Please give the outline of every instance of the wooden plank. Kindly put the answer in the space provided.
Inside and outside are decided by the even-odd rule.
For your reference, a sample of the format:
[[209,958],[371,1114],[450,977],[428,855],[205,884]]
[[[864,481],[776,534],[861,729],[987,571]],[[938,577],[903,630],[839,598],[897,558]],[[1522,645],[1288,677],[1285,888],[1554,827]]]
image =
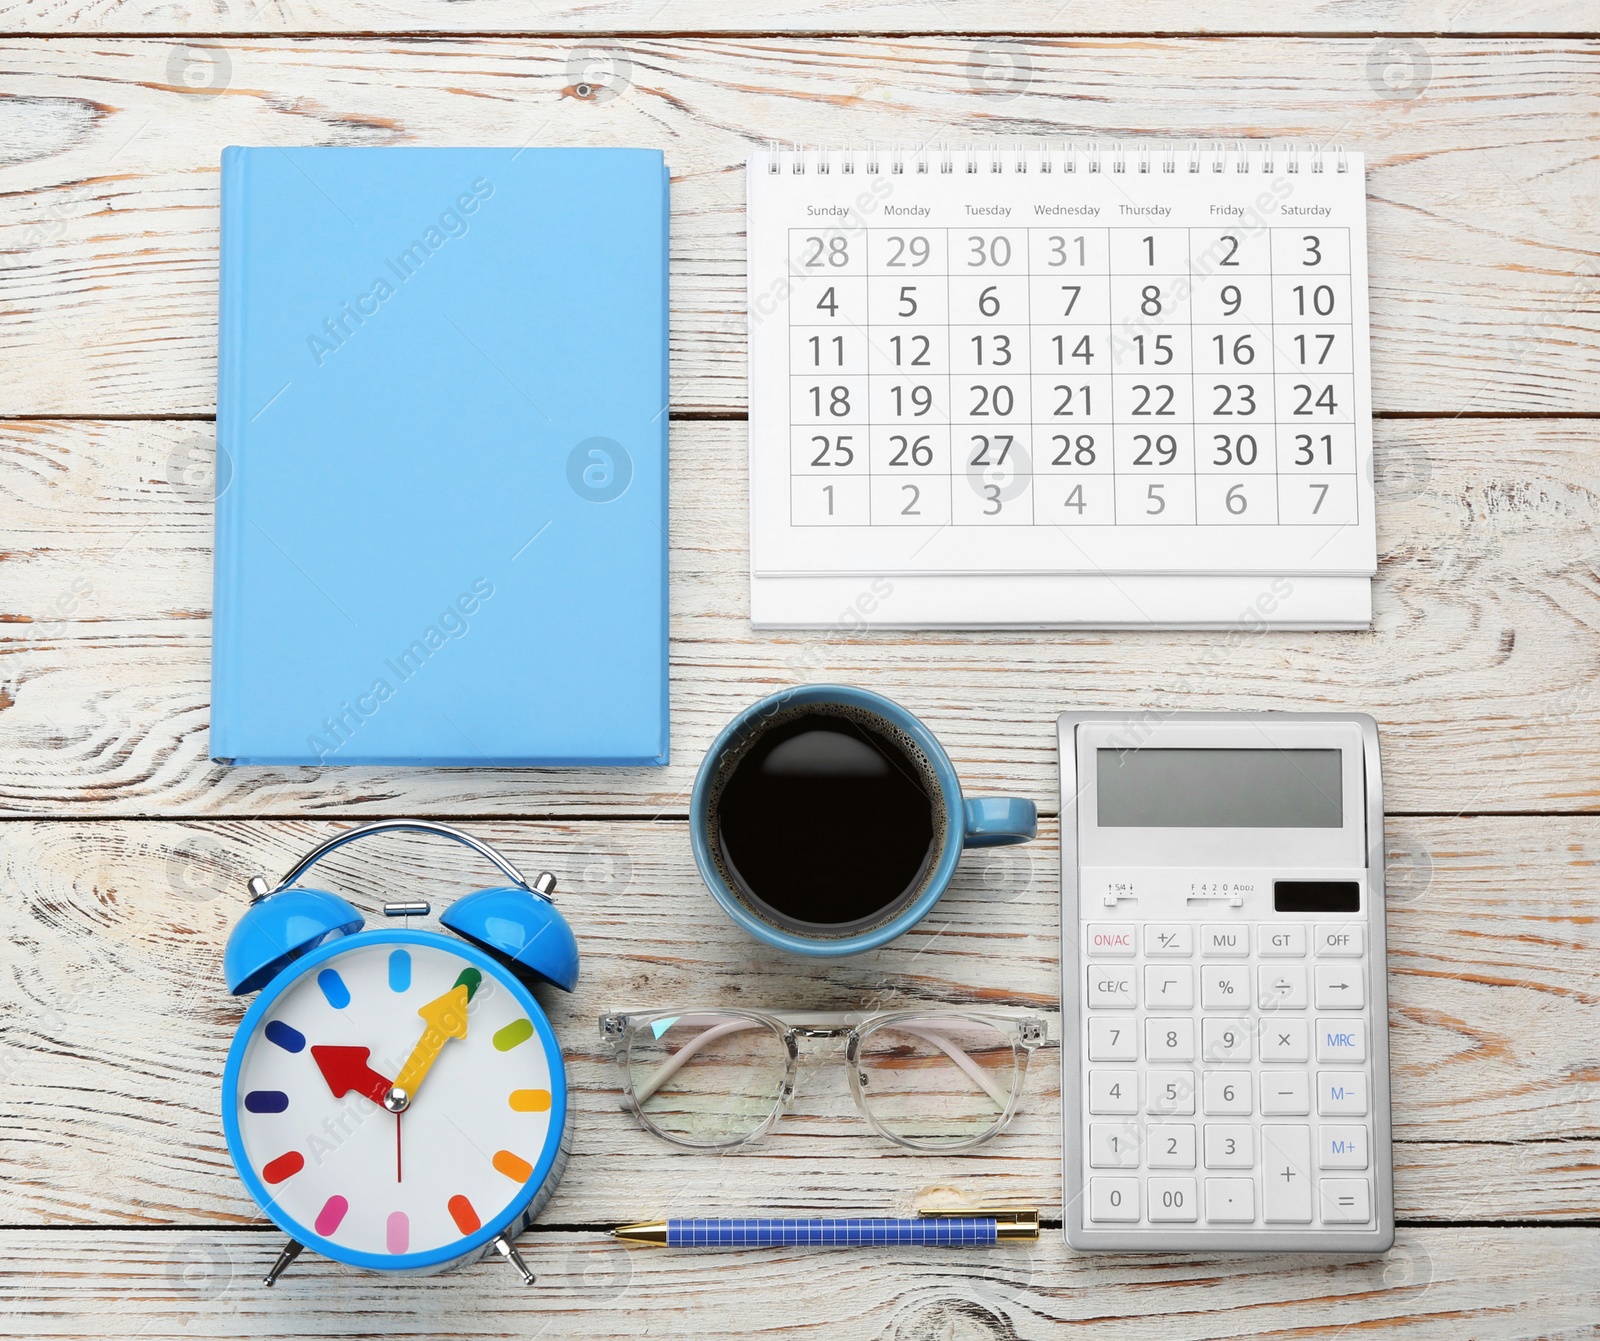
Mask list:
[[1049,812],[1056,808],[1055,714],[1067,707],[1367,709],[1383,724],[1391,811],[1592,810],[1600,771],[1600,597],[1588,562],[1600,491],[1600,429],[1594,422],[1380,422],[1378,438],[1379,572],[1374,631],[1360,634],[1149,634],[796,632],[752,635],[747,618],[745,431],[741,424],[678,424],[673,445],[672,765],[664,769],[436,770],[220,768],[206,761],[209,678],[211,426],[199,423],[0,423],[0,533],[6,544],[0,599],[0,807],[11,813],[137,814],[682,813],[704,748],[732,715],[765,693],[808,680],[863,683],[921,714],[945,744],[969,790],[1028,795]]
[[489,0],[465,6],[441,0],[402,0],[388,5],[362,0],[339,6],[324,0],[273,0],[237,5],[174,4],[152,7],[129,0],[8,0],[0,5],[0,32],[81,36],[94,33],[231,34],[447,33],[451,32],[559,34],[662,33],[993,34],[1001,25],[1009,33],[1084,35],[1368,33],[1469,35],[1594,32],[1594,12],[1577,0],[1471,0],[1443,5],[1436,0],[1374,0],[1356,11],[1333,0],[1241,0],[1213,13],[1197,9],[1183,0],[1111,0],[1091,6],[1052,0],[1010,0],[1002,13],[976,0],[817,0],[789,5],[731,3],[725,0],[543,0],[536,6]]
[[519,1243],[540,1281],[526,1289],[498,1259],[434,1278],[388,1278],[344,1272],[308,1252],[270,1292],[259,1283],[281,1240],[264,1234],[121,1232],[1,1232],[0,1295],[9,1305],[6,1334],[35,1337],[208,1337],[449,1336],[462,1338],[676,1336],[708,1338],[875,1336],[904,1341],[1002,1341],[1058,1335],[1121,1341],[1301,1338],[1398,1333],[1431,1341],[1594,1336],[1600,1244],[1592,1230],[1435,1228],[1402,1231],[1395,1248],[1381,1259],[1072,1255],[1053,1234],[1037,1244],[992,1249],[755,1250],[697,1254],[621,1247],[594,1233],[529,1233]]
[[775,137],[821,143],[923,143],[1003,136],[1346,142],[1369,153],[1374,399],[1380,412],[1600,411],[1600,270],[1588,224],[1600,203],[1592,150],[1600,110],[1592,96],[1600,47],[1586,41],[1425,39],[1428,73],[1398,98],[1369,67],[1372,39],[1025,40],[1014,47],[1015,71],[995,85],[970,38],[795,39],[610,40],[592,60],[569,39],[326,40],[314,46],[280,40],[13,40],[2,44],[8,160],[0,202],[0,357],[10,373],[0,385],[0,414],[205,414],[213,407],[219,154],[224,144],[663,144],[674,172],[672,386],[678,412],[738,412],[745,406],[743,161],[751,147]]
[[121,1232],[1,1232],[0,1298],[7,1299],[6,1334],[35,1337],[207,1337],[448,1336],[464,1338],[674,1336],[709,1338],[874,1336],[906,1341],[1002,1341],[1055,1335],[1069,1325],[1075,1337],[1111,1340],[1319,1337],[1398,1333],[1431,1341],[1594,1336],[1600,1244],[1590,1229],[1430,1229],[1403,1230],[1394,1249],[1381,1259],[1072,1255],[1053,1234],[1039,1243],[992,1249],[756,1250],[700,1254],[624,1248],[594,1233],[529,1233],[520,1241],[540,1284],[524,1288],[498,1259],[434,1278],[384,1278],[341,1271],[309,1252],[270,1292],[259,1283],[281,1240],[264,1234]]
[[[575,1152],[546,1224],[615,1223],[667,1212],[713,1214],[730,1203],[796,1215],[903,1206],[929,1185],[954,1185],[972,1195],[1060,1206],[1059,1051],[1036,1054],[1019,1118],[981,1154],[929,1158],[888,1147],[863,1126],[849,1097],[835,1043],[811,1041],[794,1107],[759,1144],[722,1162],[664,1147],[619,1109],[613,1059],[601,1051],[594,1021],[603,1010],[740,1003],[771,1009],[889,1009],[922,1002],[975,1003],[1042,1012],[1059,1038],[1055,826],[1035,846],[970,855],[950,892],[925,924],[877,954],[819,965],[767,952],[728,922],[697,881],[683,822],[473,823],[470,827],[529,869],[551,868],[584,959],[576,994],[540,991],[566,1052],[575,1098]],[[249,874],[280,872],[331,828],[323,822],[11,821],[0,826],[0,974],[9,987],[0,1003],[0,1129],[6,1133],[7,1177],[0,1185],[0,1223],[12,1226],[251,1224],[259,1218],[227,1160],[217,1111],[222,1063],[244,1004],[224,994],[219,961]],[[1401,821],[1390,828],[1397,869],[1389,917],[1392,1068],[1398,1217],[1410,1221],[1592,1220],[1600,1216],[1599,899],[1591,874],[1600,852],[1600,818],[1510,818]],[[344,849],[320,869],[320,881],[369,910],[385,897],[427,897],[439,907],[474,884],[479,872],[439,840],[397,836]]]

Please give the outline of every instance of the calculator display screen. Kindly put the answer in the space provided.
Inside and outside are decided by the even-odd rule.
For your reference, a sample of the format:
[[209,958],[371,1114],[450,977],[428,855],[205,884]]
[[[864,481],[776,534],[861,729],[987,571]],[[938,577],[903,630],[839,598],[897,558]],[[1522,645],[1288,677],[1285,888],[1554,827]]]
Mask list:
[[1146,748],[1131,749],[1097,748],[1097,823],[1102,828],[1342,828],[1342,751],[1336,749]]

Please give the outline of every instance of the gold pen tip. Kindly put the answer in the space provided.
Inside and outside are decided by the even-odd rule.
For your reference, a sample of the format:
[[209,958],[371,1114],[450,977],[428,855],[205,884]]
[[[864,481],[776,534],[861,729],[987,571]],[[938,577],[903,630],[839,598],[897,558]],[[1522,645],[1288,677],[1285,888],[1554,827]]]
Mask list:
[[611,1231],[612,1236],[619,1240],[650,1245],[665,1246],[667,1242],[667,1222],[658,1221],[619,1226]]

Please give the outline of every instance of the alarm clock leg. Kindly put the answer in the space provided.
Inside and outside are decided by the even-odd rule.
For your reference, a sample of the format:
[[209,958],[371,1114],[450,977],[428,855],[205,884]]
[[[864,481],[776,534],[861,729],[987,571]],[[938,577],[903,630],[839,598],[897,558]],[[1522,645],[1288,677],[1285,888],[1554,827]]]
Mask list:
[[303,1245],[291,1238],[285,1245],[264,1280],[264,1286],[272,1287],[281,1274],[296,1260],[303,1250]]
[[492,1241],[495,1249],[512,1264],[521,1276],[525,1285],[532,1285],[536,1283],[535,1277],[507,1234],[502,1233]]

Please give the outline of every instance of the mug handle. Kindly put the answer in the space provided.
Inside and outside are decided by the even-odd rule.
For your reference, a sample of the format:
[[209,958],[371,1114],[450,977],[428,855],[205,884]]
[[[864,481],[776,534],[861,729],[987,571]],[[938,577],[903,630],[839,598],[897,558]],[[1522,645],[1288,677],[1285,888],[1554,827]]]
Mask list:
[[1012,797],[982,797],[964,799],[965,832],[964,846],[969,848],[1019,844],[1034,839],[1037,833],[1037,808],[1031,800]]

